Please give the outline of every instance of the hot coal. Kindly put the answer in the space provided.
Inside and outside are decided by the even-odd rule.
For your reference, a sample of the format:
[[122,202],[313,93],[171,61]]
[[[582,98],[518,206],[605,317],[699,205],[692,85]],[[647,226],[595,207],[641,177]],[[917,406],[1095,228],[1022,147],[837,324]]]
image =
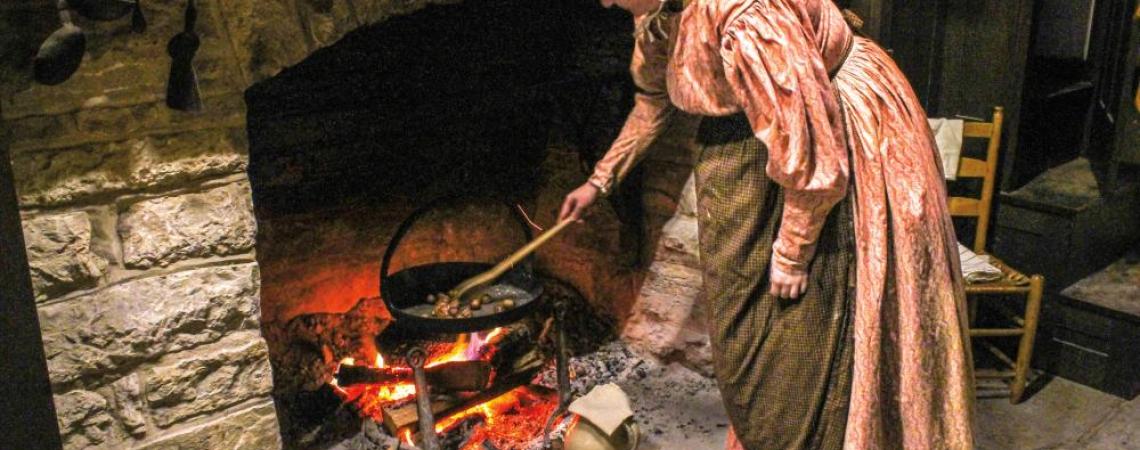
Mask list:
[[[531,316],[505,327],[492,335],[411,335],[387,326],[391,321],[380,299],[365,299],[346,314],[315,314],[300,316],[285,326],[268,331],[289,337],[275,340],[279,345],[273,350],[276,370],[287,364],[286,376],[290,382],[277,384],[276,396],[283,420],[282,431],[287,448],[356,449],[414,449],[406,443],[402,443],[359,404],[345,395],[328,384],[337,368],[346,357],[369,367],[377,354],[384,356],[386,367],[404,367],[406,352],[413,347],[423,347],[433,356],[449,354],[458,342],[494,341],[472,356],[488,362],[499,371],[525,363],[527,377],[520,382],[549,393],[557,389],[553,345],[556,329],[550,326],[556,304],[564,308],[563,325],[569,354],[570,396],[577,399],[598,385],[617,382],[630,397],[646,443],[656,441],[663,445],[642,448],[677,448],[672,443],[688,443],[685,448],[719,448],[728,426],[713,381],[678,366],[665,366],[636,354],[616,337],[614,320],[584,299],[573,286],[550,278],[544,284],[544,307]],[[523,410],[507,408],[490,425],[482,414],[466,417],[440,435],[445,449],[482,450],[540,450],[542,442],[541,431],[532,427],[545,423],[547,415],[556,405],[556,395]],[[573,421],[570,417],[556,423],[551,438],[558,440]],[[488,429],[500,437],[488,440]]]

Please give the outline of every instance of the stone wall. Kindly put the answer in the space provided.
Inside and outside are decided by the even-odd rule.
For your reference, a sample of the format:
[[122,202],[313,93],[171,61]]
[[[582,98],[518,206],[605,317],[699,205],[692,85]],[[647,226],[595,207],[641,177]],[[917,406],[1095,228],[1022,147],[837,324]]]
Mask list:
[[[248,87],[283,70],[356,28],[449,0],[199,0],[200,49],[195,62],[205,99],[202,113],[170,111],[162,101],[169,62],[165,42],[182,28],[182,2],[143,2],[150,26],[145,34],[130,34],[124,21],[103,24],[80,20],[89,40],[82,66],[70,80],[54,87],[30,84],[30,60],[40,42],[57,27],[53,0],[16,0],[0,3],[0,116],[12,161],[60,426],[66,448],[176,448],[187,449],[270,448],[280,446],[266,348],[259,329],[261,283],[254,250],[256,228],[246,170],[249,162],[244,93]],[[708,352],[695,295],[700,286],[695,268],[695,221],[681,191],[689,168],[686,135],[692,133],[690,124],[681,126],[649,159],[644,193],[650,239],[645,252],[652,262],[647,271],[615,277],[585,269],[578,284],[584,293],[619,299],[628,315],[624,335],[645,352],[700,368],[707,366]],[[569,252],[576,243],[596,250],[597,243],[570,240]]]
[[645,208],[648,243],[644,249],[649,263],[644,272],[621,335],[634,349],[668,362],[677,362],[708,376],[712,376],[712,355],[706,328],[705,311],[700,295],[702,280],[700,271],[696,211],[696,195],[692,170],[696,150],[692,142],[699,120],[684,116],[656,145],[643,163],[646,171],[642,196]]
[[78,73],[57,87],[30,83],[30,61],[41,41],[58,26],[53,0],[16,0],[0,3],[0,114],[11,157],[60,427],[67,448],[156,448],[207,449],[280,447],[266,345],[259,329],[260,278],[254,252],[256,229],[246,171],[248,163],[244,93],[249,86],[294,64],[353,29],[421,9],[432,1],[302,0],[198,0],[201,45],[195,63],[205,101],[202,113],[184,113],[168,109],[162,102],[169,65],[165,42],[182,28],[182,2],[143,2],[150,28],[143,34],[130,34],[128,20],[103,24],[79,19],[87,37],[87,51]]

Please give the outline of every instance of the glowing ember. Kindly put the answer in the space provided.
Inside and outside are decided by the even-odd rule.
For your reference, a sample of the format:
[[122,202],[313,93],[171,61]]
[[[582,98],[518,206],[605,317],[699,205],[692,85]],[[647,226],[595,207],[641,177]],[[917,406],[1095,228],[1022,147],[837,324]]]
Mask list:
[[[519,387],[482,403],[439,417],[435,429],[437,434],[449,433],[464,423],[473,424],[464,450],[481,450],[483,441],[503,450],[520,449],[540,435],[546,419],[557,405],[557,393],[538,387]],[[335,377],[330,383],[345,401],[353,404],[360,412],[378,422],[383,422],[385,409],[391,407],[403,407],[413,400],[416,393],[414,383],[408,382],[363,383],[338,386]],[[450,362],[490,360],[496,351],[496,346],[506,334],[502,327],[487,332],[462,335],[446,351],[429,357],[425,367],[433,367]],[[376,352],[367,366],[397,372],[410,371],[410,368],[401,366],[387,367],[383,356]],[[413,426],[398,431],[399,438],[411,445],[417,430]],[[353,358],[344,358],[336,368],[339,373],[340,366],[354,366],[358,362]]]
[[[353,402],[363,414],[367,415],[378,421],[383,421],[382,408],[387,406],[408,401],[414,398],[416,391],[414,384],[410,382],[398,382],[375,384],[363,384],[343,387],[338,386],[335,377],[330,383],[345,401]],[[488,345],[493,343],[503,332],[503,328],[495,328],[484,335],[480,333],[459,336],[454,344],[445,353],[430,357],[424,368],[431,367],[450,362],[480,360],[490,359],[492,353]],[[386,368],[384,357],[377,351],[372,368]],[[348,357],[341,360],[341,365],[355,366],[355,358]],[[397,366],[396,370],[408,370]]]
[[[434,428],[437,434],[445,433],[457,426],[474,417],[478,417],[482,423],[473,429],[467,443],[461,450],[483,450],[483,441],[490,441],[497,449],[512,450],[523,447],[532,440],[540,436],[546,419],[557,405],[557,393],[527,386],[523,386],[510,391],[496,398],[449,415],[439,420]],[[404,443],[413,445],[413,433],[410,428],[401,433]]]

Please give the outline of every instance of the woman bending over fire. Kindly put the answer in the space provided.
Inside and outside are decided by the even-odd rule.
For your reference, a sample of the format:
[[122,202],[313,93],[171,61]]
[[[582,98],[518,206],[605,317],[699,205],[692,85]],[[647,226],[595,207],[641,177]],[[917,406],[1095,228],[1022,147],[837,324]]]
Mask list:
[[587,182],[565,197],[561,218],[576,219],[600,196],[608,193],[662,132],[677,109],[704,117],[697,136],[701,149],[696,167],[700,252],[717,380],[733,427],[728,447],[751,449],[971,449],[972,374],[957,251],[938,154],[923,110],[906,80],[889,56],[873,42],[855,35],[831,0],[600,0],[632,12],[638,30],[631,69],[639,93],[622,131]]

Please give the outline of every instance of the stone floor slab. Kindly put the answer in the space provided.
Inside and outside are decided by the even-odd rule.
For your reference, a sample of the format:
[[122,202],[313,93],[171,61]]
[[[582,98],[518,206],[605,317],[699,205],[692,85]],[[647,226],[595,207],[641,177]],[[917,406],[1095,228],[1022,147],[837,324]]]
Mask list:
[[1124,401],[1118,398],[1060,378],[1054,378],[1043,389],[1017,405],[1011,405],[1007,399],[1001,398],[978,400],[977,407],[978,414],[976,442],[978,450],[1022,450],[1084,448],[1075,446],[1082,437],[1111,421]]

